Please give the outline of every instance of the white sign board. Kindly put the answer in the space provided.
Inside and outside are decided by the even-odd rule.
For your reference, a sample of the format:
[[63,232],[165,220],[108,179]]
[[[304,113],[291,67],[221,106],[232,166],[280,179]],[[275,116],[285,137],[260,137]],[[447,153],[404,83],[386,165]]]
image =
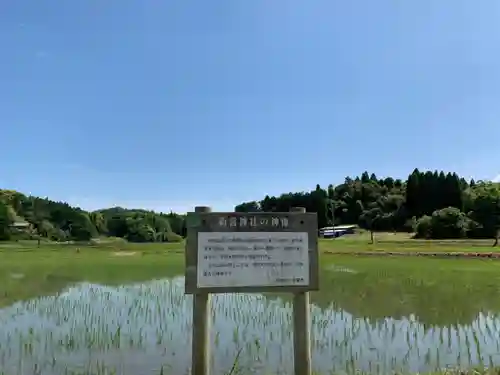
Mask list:
[[198,232],[198,255],[197,284],[199,288],[220,287],[287,286],[309,286],[309,258],[308,233],[304,232]]

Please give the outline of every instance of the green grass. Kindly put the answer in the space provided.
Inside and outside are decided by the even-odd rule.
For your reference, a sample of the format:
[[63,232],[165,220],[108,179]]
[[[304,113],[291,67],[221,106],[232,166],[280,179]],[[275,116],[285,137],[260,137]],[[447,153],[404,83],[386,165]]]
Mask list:
[[[426,242],[415,245],[413,241],[402,235],[386,235],[390,240],[381,239],[372,246],[365,234],[331,240],[320,240],[321,282],[321,291],[312,294],[313,302],[325,306],[334,302],[344,308],[369,316],[405,315],[411,312],[427,310],[425,305],[446,306],[455,298],[475,301],[472,307],[468,302],[459,316],[467,317],[477,309],[493,308],[500,311],[500,301],[495,297],[500,283],[500,261],[475,259],[443,259],[356,257],[326,254],[330,251],[347,252],[353,249],[358,251],[389,248],[409,251],[419,246],[436,251],[469,251],[471,247],[481,249],[476,243],[455,241],[448,243],[435,243],[432,247]],[[35,242],[0,243],[0,307],[12,302],[55,293],[68,285],[82,281],[94,282],[111,285],[116,285],[183,274],[184,256],[183,244],[104,244],[93,246],[68,245],[44,243],[38,249]],[[352,269],[357,273],[340,272],[341,267]],[[375,303],[382,299],[385,303]]]
[[68,285],[83,281],[95,282],[112,285],[167,277],[182,273],[184,260],[182,244],[128,244],[117,247],[96,246],[92,247],[75,245],[43,244],[39,249],[34,242],[0,243],[0,306],[4,306],[16,301],[55,293]]
[[[420,321],[429,324],[444,324],[469,323],[481,311],[489,311],[500,312],[500,262],[495,260],[467,259],[436,259],[399,257],[389,258],[324,255],[321,259],[323,267],[321,273],[321,291],[312,293],[312,301],[325,308],[333,302],[336,307],[346,310],[356,315],[376,319],[391,316],[397,318],[414,314],[418,315]],[[343,269],[355,272],[342,272]]]
[[321,252],[352,252],[375,251],[385,252],[386,251],[411,252],[500,252],[500,246],[496,247],[492,247],[494,240],[474,240],[470,239],[456,240],[430,240],[412,239],[411,234],[403,233],[391,233],[383,232],[374,234],[374,243],[370,244],[370,232],[362,231],[356,234],[343,236],[335,239],[319,239]]

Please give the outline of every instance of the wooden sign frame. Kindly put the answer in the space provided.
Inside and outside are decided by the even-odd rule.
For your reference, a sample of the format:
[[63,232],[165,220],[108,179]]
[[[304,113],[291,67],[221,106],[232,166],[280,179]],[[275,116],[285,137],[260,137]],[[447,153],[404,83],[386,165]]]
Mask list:
[[[194,294],[201,291],[209,293],[237,293],[242,292],[246,293],[273,292],[301,292],[319,290],[318,265],[318,250],[317,217],[316,213],[291,212],[281,213],[238,213],[220,212],[208,213],[190,212],[187,216],[187,239],[185,257],[185,294]],[[308,285],[252,286],[245,286],[237,287],[233,286],[221,287],[199,287],[197,278],[198,270],[198,235],[203,232],[223,232],[230,233],[253,232],[270,232],[275,233],[292,232],[308,233],[308,255],[309,281]],[[247,225],[240,225],[246,221]],[[226,225],[221,225],[222,221]]]
[[[185,294],[193,294],[193,323],[192,346],[192,359],[191,374],[196,375],[210,375],[210,347],[209,343],[210,331],[210,293],[235,293],[290,292],[294,294],[293,314],[294,330],[294,374],[299,375],[311,375],[309,291],[319,290],[319,269],[317,213],[306,213],[305,209],[300,207],[294,208],[289,212],[259,212],[255,213],[211,212],[210,207],[195,207],[195,211],[187,214],[187,232],[185,258]],[[215,287],[199,287],[198,282],[198,268],[199,234],[212,232],[236,233],[249,232],[264,232],[281,233],[285,232],[300,233],[307,233],[308,243],[308,285],[293,285],[293,283],[276,286],[262,285],[229,286]]]

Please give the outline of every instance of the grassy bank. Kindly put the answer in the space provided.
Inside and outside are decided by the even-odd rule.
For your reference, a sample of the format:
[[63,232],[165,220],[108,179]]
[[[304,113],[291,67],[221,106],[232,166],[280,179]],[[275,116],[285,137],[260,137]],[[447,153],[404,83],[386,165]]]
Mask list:
[[383,232],[374,234],[374,243],[371,243],[371,237],[369,232],[363,231],[358,233],[333,239],[320,239],[320,249],[322,252],[345,253],[374,252],[432,252],[436,253],[459,252],[500,252],[500,246],[492,248],[493,240],[475,240],[471,239],[449,240],[431,240],[413,239],[409,233],[399,233]]

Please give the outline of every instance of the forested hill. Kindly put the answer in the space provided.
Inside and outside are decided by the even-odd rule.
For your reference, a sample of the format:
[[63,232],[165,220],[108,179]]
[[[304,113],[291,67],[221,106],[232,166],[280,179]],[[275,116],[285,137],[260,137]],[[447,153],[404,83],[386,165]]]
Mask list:
[[[265,196],[261,201],[245,202],[234,208],[238,212],[278,211],[285,212],[295,206],[305,207],[309,211],[318,213],[319,228],[332,224],[331,208],[333,204],[335,224],[357,224],[366,229],[380,231],[415,231],[419,238],[458,238],[463,237],[496,238],[500,228],[500,183],[467,181],[452,173],[413,170],[406,181],[390,178],[380,178],[366,172],[359,177],[345,179],[344,183],[324,189],[319,186],[309,192],[286,193],[278,197]],[[88,212],[61,202],[30,196],[11,190],[0,190],[0,240],[23,237],[36,238],[41,237],[59,241],[74,240],[85,241],[91,238],[102,236],[120,237],[135,242],[159,242],[180,241],[185,234],[185,216],[172,213],[167,214],[138,209],[132,210],[117,207]]]
[[242,203],[234,209],[239,212],[266,211],[287,211],[294,206],[306,207],[307,211],[318,213],[319,228],[332,224],[331,208],[333,203],[335,224],[358,224],[363,228],[379,231],[415,231],[419,238],[458,238],[463,237],[496,238],[500,227],[500,183],[467,181],[456,174],[434,171],[421,172],[417,168],[408,176],[406,181],[390,178],[380,178],[365,171],[360,177],[348,178],[340,185],[323,188],[318,185],[313,191],[282,194],[280,197],[265,196],[262,200]]
[[86,241],[92,238],[103,236],[121,237],[133,242],[162,242],[181,241],[185,231],[184,216],[172,213],[167,214],[137,209],[133,210],[116,207],[90,212],[69,205],[63,202],[58,202],[43,198],[28,196],[18,192],[9,190],[0,190],[0,240],[7,240],[13,238],[45,238],[58,241],[65,241],[69,240]]

